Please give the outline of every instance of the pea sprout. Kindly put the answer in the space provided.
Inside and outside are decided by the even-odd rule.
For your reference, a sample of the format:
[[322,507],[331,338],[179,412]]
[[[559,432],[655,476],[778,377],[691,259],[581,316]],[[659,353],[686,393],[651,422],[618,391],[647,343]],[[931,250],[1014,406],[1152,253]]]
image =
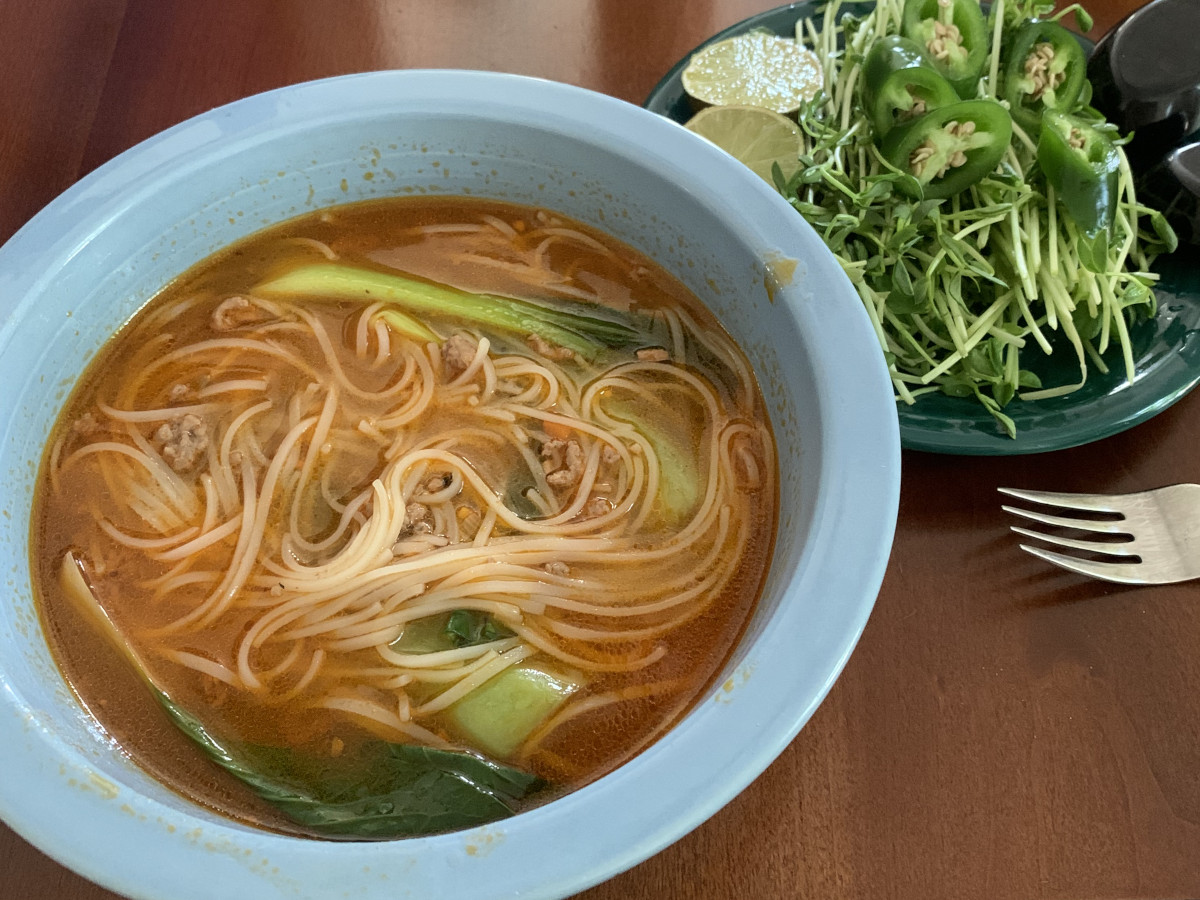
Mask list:
[[[1138,203],[1131,172],[1122,148],[1116,216],[1101,259],[1081,259],[1082,232],[1060,207],[1036,160],[1036,139],[1018,126],[997,170],[948,200],[912,200],[899,184],[913,176],[890,165],[877,149],[873,127],[861,101],[862,62],[873,42],[899,31],[904,0],[879,0],[872,12],[860,18],[844,12],[842,0],[830,0],[817,20],[804,18],[796,24],[796,38],[815,52],[824,76],[824,89],[797,116],[805,139],[799,168],[790,179],[775,171],[776,187],[821,235],[841,263],[864,304],[888,364],[897,400],[910,405],[931,392],[977,400],[1012,438],[1016,423],[1003,411],[1012,400],[1033,401],[1070,394],[1084,385],[1090,371],[1107,372],[1106,353],[1112,348],[1130,381],[1136,373],[1128,327],[1137,319],[1155,315],[1153,258],[1174,249],[1174,237],[1162,214]],[[1003,55],[1009,35],[1028,19],[1048,16],[1054,9],[1035,0],[994,0],[989,25],[989,58],[980,77],[976,97],[1002,98]],[[1030,354],[1072,353],[1078,363],[1078,380],[1045,386],[1026,364]],[[1081,25],[1089,22],[1081,8],[1073,5],[1058,15],[1074,12]],[[1103,122],[1094,109],[1076,113]]]

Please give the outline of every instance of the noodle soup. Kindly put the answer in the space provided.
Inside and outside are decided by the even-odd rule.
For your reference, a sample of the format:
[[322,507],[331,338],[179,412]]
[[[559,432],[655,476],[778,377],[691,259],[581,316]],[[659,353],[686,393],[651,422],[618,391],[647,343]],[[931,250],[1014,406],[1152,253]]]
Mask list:
[[759,594],[771,553],[778,507],[775,451],[763,401],[747,361],[716,321],[683,286],[649,260],[601,233],[550,212],[483,200],[405,198],[332,208],[262,231],[194,267],[148,304],[93,362],[64,409],[43,465],[33,516],[34,580],[52,649],[83,705],[138,763],[180,792],[237,819],[279,831],[330,838],[380,838],[454,830],[501,818],[589,783],[644,749],[683,715],[727,660]]

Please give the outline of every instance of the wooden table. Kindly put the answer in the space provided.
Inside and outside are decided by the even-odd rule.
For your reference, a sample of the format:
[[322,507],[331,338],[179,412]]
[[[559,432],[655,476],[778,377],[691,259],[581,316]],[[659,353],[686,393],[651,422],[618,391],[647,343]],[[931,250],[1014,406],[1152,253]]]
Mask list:
[[[961,458],[906,452],[899,523],[888,574],[861,643],[829,698],[786,752],[746,791],[703,826],[654,858],[580,896],[593,900],[792,898],[999,900],[1200,897],[1200,584],[1129,589],[1080,580],[1020,553],[999,508],[996,486],[1123,491],[1200,478],[1200,395],[1198,391],[1146,425],[1087,447],[1031,457]],[[0,0],[0,241],[76,179],[135,143],[191,115],[255,92],[307,79],[363,70],[409,67],[464,67],[516,72],[571,82],[639,103],[671,64],[707,35],[773,4],[767,0],[224,0]],[[99,900],[116,896],[70,873],[0,826],[0,900]],[[1138,0],[1090,0],[1098,36]]]

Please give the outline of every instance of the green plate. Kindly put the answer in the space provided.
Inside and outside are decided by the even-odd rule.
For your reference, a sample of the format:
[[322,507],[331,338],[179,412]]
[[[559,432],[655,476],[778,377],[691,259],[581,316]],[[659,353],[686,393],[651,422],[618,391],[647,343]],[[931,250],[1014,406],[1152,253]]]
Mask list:
[[[1066,397],[1027,402],[1015,400],[1004,410],[1016,422],[1017,438],[1007,438],[992,418],[976,401],[937,395],[923,396],[915,405],[898,405],[902,445],[909,449],[965,455],[1008,455],[1052,451],[1085,444],[1131,428],[1169,407],[1200,382],[1200,260],[1186,248],[1168,257],[1161,257],[1154,267],[1163,276],[1158,288],[1159,312],[1154,320],[1136,323],[1129,329],[1137,371],[1133,380],[1127,382],[1119,351],[1107,353],[1108,374],[1091,370],[1085,387]],[[676,64],[650,93],[644,107],[682,123],[695,112],[682,87],[681,74],[693,54],[708,44],[757,28],[792,37],[797,19],[818,15],[824,3],[805,0],[757,14],[722,31],[695,48]],[[1068,383],[1078,378],[1078,366],[1073,351],[1065,350],[1046,357],[1034,353],[1022,362],[1041,376],[1045,385]],[[873,2],[843,3],[843,10],[861,16],[873,9]]]

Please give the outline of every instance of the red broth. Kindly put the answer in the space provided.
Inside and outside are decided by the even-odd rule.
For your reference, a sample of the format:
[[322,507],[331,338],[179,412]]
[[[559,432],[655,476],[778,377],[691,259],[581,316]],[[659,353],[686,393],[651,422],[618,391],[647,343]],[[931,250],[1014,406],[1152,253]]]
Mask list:
[[[543,210],[481,200],[406,198],[330,208],[260,232],[196,265],[153,299],[91,363],[63,410],[41,470],[32,523],[34,581],[52,650],[83,705],[134,760],[178,792],[242,821],[310,836],[385,837],[390,831],[326,830],[263,798],[254,765],[286,769],[289,789],[327,775],[361,794],[373,789],[358,768],[368,748],[419,747],[486,760],[541,779],[507,808],[514,812],[587,784],[634,756],[679,720],[728,659],[760,592],[773,545],[778,499],[774,445],[763,400],[744,355],[693,295],[651,260],[592,228]],[[62,581],[65,559],[132,649],[134,663],[103,636]],[[247,751],[231,774],[156,702],[156,689],[222,747]],[[429,830],[459,827],[437,818]]]

